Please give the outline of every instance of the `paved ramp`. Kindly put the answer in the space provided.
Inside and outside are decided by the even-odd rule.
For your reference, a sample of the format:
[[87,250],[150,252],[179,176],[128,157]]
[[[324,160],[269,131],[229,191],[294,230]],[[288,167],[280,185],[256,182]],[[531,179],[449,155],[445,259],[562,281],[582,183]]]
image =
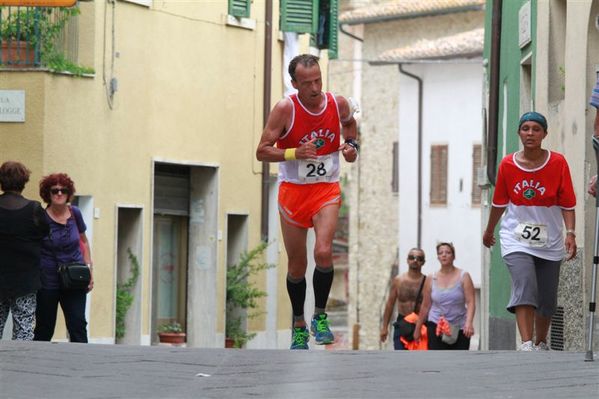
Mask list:
[[599,360],[584,363],[584,353],[562,352],[534,352],[530,353],[510,351],[468,352],[318,351],[248,350],[183,348],[2,341],[0,345],[0,398],[285,398],[551,398],[599,398]]

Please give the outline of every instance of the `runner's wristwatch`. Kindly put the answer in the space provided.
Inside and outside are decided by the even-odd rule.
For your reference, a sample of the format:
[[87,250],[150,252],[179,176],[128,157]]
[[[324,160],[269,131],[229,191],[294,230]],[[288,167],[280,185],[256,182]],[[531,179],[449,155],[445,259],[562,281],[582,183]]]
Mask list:
[[345,140],[345,144],[347,144],[354,148],[358,153],[360,149],[360,147],[359,143],[355,140],[351,138]]

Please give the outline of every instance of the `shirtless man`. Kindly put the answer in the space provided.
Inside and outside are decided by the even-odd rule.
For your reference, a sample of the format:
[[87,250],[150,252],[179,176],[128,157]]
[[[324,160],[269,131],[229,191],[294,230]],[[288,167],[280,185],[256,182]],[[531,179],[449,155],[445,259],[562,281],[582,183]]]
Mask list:
[[[421,269],[425,262],[425,255],[423,250],[418,248],[412,248],[407,257],[407,262],[409,267],[408,271],[394,278],[385,309],[380,334],[380,338],[381,342],[385,342],[388,335],[388,327],[395,304],[397,301],[398,311],[398,321],[414,311],[418,313],[422,297],[421,288],[423,280],[425,276],[422,274]],[[402,350],[406,349],[400,339],[400,330],[395,324],[393,337],[395,350]]]

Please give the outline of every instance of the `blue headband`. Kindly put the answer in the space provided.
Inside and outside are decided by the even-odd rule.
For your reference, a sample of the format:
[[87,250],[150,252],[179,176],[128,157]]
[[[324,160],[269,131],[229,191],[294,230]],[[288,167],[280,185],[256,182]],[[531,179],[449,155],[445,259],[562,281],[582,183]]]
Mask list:
[[532,121],[537,123],[541,125],[546,132],[547,128],[547,121],[545,117],[541,114],[537,112],[527,112],[522,115],[519,122],[519,129],[521,128],[522,124],[528,121]]

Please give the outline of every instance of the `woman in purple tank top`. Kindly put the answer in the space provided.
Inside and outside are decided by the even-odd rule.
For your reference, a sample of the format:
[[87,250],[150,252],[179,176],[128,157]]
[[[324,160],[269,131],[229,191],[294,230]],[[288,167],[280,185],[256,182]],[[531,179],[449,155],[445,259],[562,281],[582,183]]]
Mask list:
[[[473,283],[469,273],[456,267],[453,263],[455,259],[455,249],[453,244],[444,242],[437,245],[437,257],[441,265],[440,269],[427,278],[423,291],[423,300],[419,317],[415,330],[414,337],[418,341],[421,325],[426,321],[428,336],[428,347],[432,350],[468,350],[470,345],[470,338],[474,334],[473,321],[475,310],[475,293]],[[451,324],[458,333],[450,334]]]

